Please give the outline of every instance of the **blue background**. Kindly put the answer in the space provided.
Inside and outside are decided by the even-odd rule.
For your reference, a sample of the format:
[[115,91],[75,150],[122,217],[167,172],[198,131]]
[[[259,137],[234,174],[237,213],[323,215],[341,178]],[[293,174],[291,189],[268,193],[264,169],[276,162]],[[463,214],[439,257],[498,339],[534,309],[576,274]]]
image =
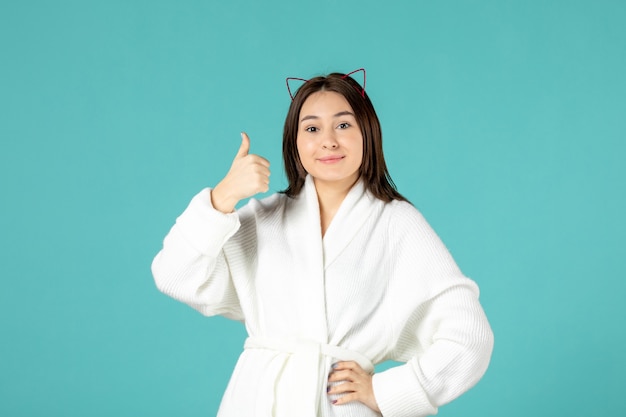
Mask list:
[[199,189],[217,183],[226,172],[239,145],[239,131],[249,132],[253,151],[273,162],[272,192],[284,188],[280,150],[283,121],[290,101],[284,83],[285,76],[305,77],[366,67],[367,87],[383,125],[387,161],[399,189],[424,213],[466,274],[480,283],[482,302],[495,331],[496,345],[490,369],[477,387],[440,411],[440,416],[556,416],[623,415],[626,411],[625,255],[626,57],[626,2],[620,1],[297,1],[8,1],[0,2],[0,275],[0,416],[214,416],[245,336],[242,326],[222,318],[207,319],[156,291],[149,265],[175,218]]

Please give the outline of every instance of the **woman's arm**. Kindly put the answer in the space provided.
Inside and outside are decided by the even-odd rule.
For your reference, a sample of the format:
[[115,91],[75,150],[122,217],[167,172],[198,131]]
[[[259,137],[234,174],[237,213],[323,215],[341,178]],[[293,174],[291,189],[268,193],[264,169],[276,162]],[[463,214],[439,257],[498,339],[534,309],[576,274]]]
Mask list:
[[478,286],[463,275],[445,246],[420,213],[406,204],[399,204],[390,228],[394,265],[389,284],[389,315],[394,335],[392,348],[393,358],[405,364],[374,375],[373,380],[374,393],[379,407],[385,417],[414,417],[435,414],[439,406],[449,402],[471,388],[484,374],[489,363],[493,347],[493,334],[480,302]]
[[489,363],[493,346],[493,334],[477,297],[477,293],[468,287],[460,286],[446,291],[432,300],[418,313],[420,317],[413,317],[414,329],[404,329],[407,333],[401,336],[397,343],[398,356],[403,358],[412,355],[406,364],[388,370],[374,375],[373,382],[375,396],[383,415],[391,417],[415,417],[436,414],[438,407],[451,401],[474,386],[484,374]]
[[163,292],[191,306],[206,315],[220,314],[230,318],[242,320],[243,316],[232,280],[231,273],[232,264],[240,270],[247,271],[246,263],[250,264],[255,257],[253,244],[244,247],[233,245],[232,262],[229,262],[223,248],[227,242],[240,228],[239,215],[233,211],[236,205],[240,200],[268,190],[269,182],[269,163],[265,158],[249,153],[250,140],[246,133],[242,133],[242,142],[227,174],[213,190],[205,189],[194,198],[183,214],[179,217],[164,241],[163,248],[154,259],[152,269],[157,287]]
[[193,198],[186,210],[180,215],[163,242],[163,247],[153,260],[152,271],[158,289],[168,295],[191,306],[206,315],[222,314],[235,319],[242,319],[238,299],[231,278],[230,268],[222,247],[238,231],[240,226],[238,213],[225,214],[213,209],[211,202],[211,189],[205,189]]

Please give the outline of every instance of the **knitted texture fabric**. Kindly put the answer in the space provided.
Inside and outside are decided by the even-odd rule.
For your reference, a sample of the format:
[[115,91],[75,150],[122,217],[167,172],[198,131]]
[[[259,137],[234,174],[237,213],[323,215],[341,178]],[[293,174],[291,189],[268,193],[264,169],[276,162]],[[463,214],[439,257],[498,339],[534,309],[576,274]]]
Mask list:
[[[454,399],[473,386],[486,371],[493,347],[493,335],[478,298],[479,292],[475,282],[464,276],[441,241],[419,212],[407,202],[385,203],[372,197],[359,182],[351,189],[323,237],[321,233],[318,200],[313,182],[309,176],[300,195],[293,199],[277,194],[262,200],[252,200],[235,213],[224,214],[212,208],[209,188],[194,197],[164,240],[163,248],[155,258],[152,267],[157,287],[163,292],[208,316],[219,315],[244,322],[250,337],[272,341],[268,345],[245,349],[236,366],[220,407],[219,417],[258,416],[367,417],[380,415],[357,401],[336,407],[326,395],[326,378],[336,360],[351,360],[351,352],[376,364],[388,360],[395,360],[404,364],[373,375],[373,389],[378,404],[384,417],[414,417],[435,414],[439,406]],[[341,352],[342,357],[332,357],[322,352]]]

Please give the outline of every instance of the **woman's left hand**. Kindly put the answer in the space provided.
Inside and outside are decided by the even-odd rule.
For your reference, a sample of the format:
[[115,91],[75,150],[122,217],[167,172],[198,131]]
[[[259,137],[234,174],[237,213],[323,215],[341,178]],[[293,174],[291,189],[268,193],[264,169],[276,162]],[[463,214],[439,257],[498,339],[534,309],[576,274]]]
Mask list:
[[372,380],[372,375],[363,370],[358,363],[352,361],[336,362],[328,378],[329,383],[342,381],[342,384],[329,385],[328,395],[342,395],[332,403],[335,405],[339,405],[348,403],[354,401],[358,401],[364,404],[376,412],[380,412],[378,405],[374,396]]

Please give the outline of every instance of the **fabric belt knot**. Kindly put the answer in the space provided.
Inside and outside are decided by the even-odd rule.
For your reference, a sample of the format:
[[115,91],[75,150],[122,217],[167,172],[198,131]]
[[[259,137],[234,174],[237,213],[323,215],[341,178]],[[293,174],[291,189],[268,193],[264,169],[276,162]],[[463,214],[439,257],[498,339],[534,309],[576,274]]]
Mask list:
[[[366,357],[360,353],[332,345],[320,343],[308,340],[294,339],[276,339],[257,337],[248,337],[244,345],[244,349],[266,349],[286,353],[284,367],[288,362],[294,369],[297,380],[288,382],[290,390],[281,399],[284,403],[288,416],[309,417],[317,417],[321,393],[325,391],[327,375],[323,363],[325,357],[332,358],[343,361],[355,361],[367,372],[371,373],[375,370],[372,362]],[[275,385],[274,394],[275,392],[274,404],[276,404],[277,390]],[[276,385],[281,377],[283,373],[278,376]]]

